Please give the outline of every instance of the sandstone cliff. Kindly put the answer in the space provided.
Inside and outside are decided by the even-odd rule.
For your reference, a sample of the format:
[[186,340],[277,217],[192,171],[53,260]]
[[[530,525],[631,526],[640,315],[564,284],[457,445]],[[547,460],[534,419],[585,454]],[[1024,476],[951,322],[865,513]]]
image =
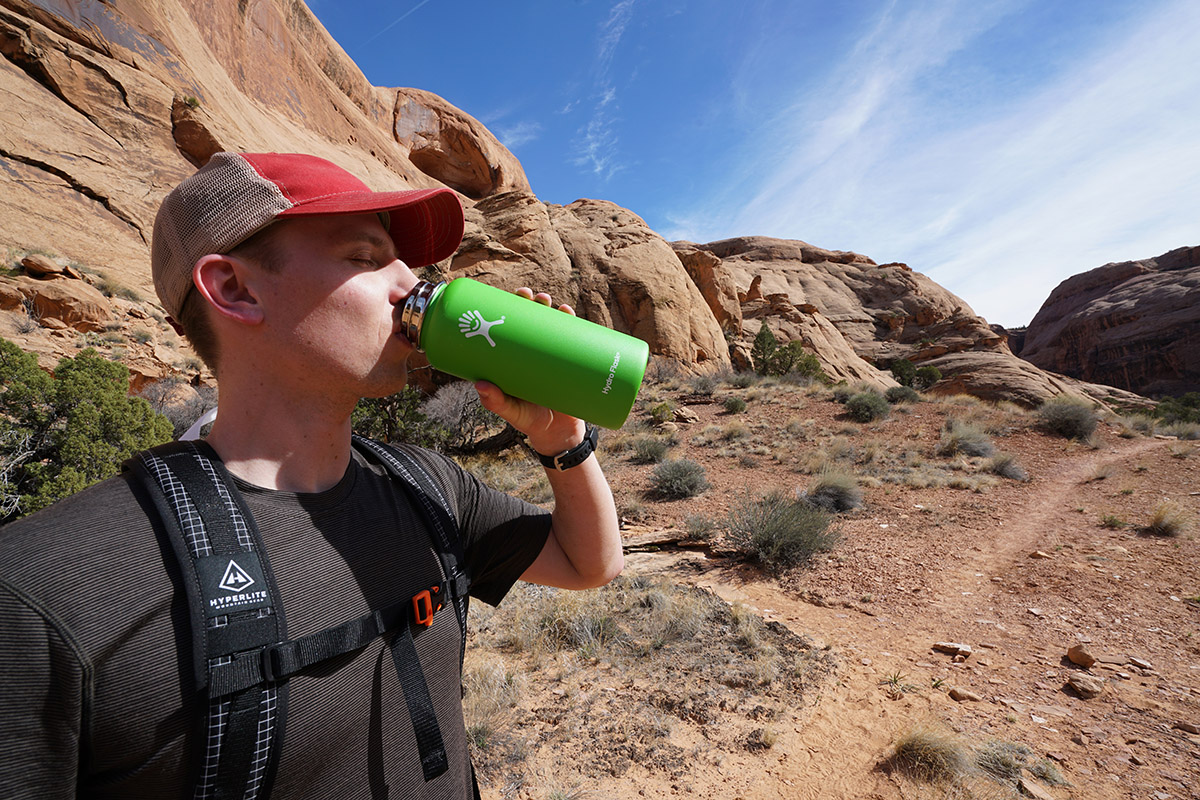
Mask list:
[[1026,331],[1020,356],[1041,368],[1147,395],[1177,395],[1200,390],[1200,247],[1185,247],[1145,260],[1108,264],[1064,280],[1045,301]]
[[[816,352],[827,372],[840,379],[890,386],[891,377],[872,366],[881,359],[904,357],[938,366],[947,377],[940,389],[1033,403],[1064,390],[1112,400],[1111,392],[1048,375],[1011,355],[1003,341],[962,301],[904,265],[878,265],[863,255],[823,251],[802,242],[744,238],[703,245],[666,242],[632,212],[601,200],[580,200],[565,206],[546,205],[533,195],[520,164],[479,121],[426,91],[373,86],[299,0],[245,0],[217,5],[191,0],[0,0],[0,85],[6,113],[0,117],[0,240],[11,252],[0,277],[0,333],[39,355],[44,367],[85,345],[106,345],[132,369],[134,388],[181,371],[195,382],[208,379],[163,320],[149,280],[148,243],[157,204],[167,190],[217,150],[312,152],[342,165],[379,190],[447,185],[460,193],[467,211],[467,235],[458,253],[433,272],[478,277],[505,288],[531,284],[575,305],[581,315],[648,340],[653,354],[702,372],[745,363],[749,342],[765,320],[782,340],[801,339]],[[44,263],[28,265],[39,252]]]

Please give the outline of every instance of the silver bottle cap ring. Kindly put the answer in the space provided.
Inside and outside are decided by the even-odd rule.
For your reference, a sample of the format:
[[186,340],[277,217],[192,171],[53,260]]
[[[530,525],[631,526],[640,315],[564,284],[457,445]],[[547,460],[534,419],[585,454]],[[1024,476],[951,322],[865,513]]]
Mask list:
[[437,289],[446,284],[426,281],[419,281],[407,297],[401,316],[402,332],[418,351],[423,352],[420,342],[420,336],[423,319],[433,295]]

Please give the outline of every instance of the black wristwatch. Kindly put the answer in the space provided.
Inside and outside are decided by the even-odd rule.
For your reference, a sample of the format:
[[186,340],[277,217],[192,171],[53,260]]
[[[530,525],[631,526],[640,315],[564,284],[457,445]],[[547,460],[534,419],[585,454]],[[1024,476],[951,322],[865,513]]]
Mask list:
[[574,467],[582,463],[595,451],[598,441],[598,430],[588,422],[583,440],[577,445],[554,456],[549,456],[537,453],[539,460],[544,467],[561,471]]

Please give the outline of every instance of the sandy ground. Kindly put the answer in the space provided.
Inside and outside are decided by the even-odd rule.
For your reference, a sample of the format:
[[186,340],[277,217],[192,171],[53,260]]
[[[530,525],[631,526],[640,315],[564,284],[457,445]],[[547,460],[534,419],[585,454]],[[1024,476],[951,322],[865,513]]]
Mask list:
[[[685,771],[638,767],[603,780],[569,768],[591,746],[583,726],[577,752],[560,741],[529,753],[530,779],[519,787],[488,787],[486,797],[896,798],[982,796],[979,792],[921,784],[888,765],[897,740],[917,728],[945,730],[974,743],[996,740],[1023,744],[1058,767],[1068,786],[1032,781],[1029,791],[1057,798],[1200,798],[1200,606],[1200,561],[1196,536],[1200,510],[1200,452],[1193,443],[1142,436],[1123,438],[1117,424],[1102,424],[1090,446],[1041,433],[1030,415],[968,403],[922,403],[868,426],[849,423],[828,397],[776,391],[753,401],[743,419],[748,432],[728,448],[710,443],[732,420],[717,403],[685,403],[698,419],[682,427],[671,455],[703,462],[712,486],[698,498],[671,502],[642,501],[651,468],[632,464],[621,451],[604,454],[606,472],[630,515],[626,575],[667,575],[671,581],[706,588],[812,640],[836,658],[837,670],[770,725],[777,737],[768,749],[710,749],[721,734],[679,743],[691,760]],[[671,546],[688,515],[717,515],[748,493],[775,487],[802,490],[812,479],[797,464],[812,464],[812,453],[835,453],[865,487],[864,507],[840,516],[841,542],[806,567],[783,575],[768,574],[716,542],[705,548]],[[1029,480],[984,479],[981,460],[934,458],[946,417],[966,417],[989,430],[998,449],[1017,457]],[[904,463],[933,465],[977,480],[972,490],[895,477]],[[1189,524],[1179,537],[1152,536],[1140,529],[1163,501],[1182,510]],[[1080,670],[1104,680],[1102,694],[1085,700],[1066,681]],[[1087,671],[1070,662],[1066,651],[1078,643],[1100,660]],[[967,644],[972,652],[959,660],[933,646],[938,643]],[[950,689],[969,691],[968,699],[952,700]]]

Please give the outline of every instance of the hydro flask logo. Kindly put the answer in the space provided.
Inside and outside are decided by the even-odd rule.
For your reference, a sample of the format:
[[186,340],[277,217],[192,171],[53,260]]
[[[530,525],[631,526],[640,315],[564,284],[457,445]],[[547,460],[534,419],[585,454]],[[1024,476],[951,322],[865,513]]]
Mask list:
[[490,335],[491,327],[504,323],[506,317],[502,316],[497,320],[492,322],[485,320],[479,310],[471,310],[462,314],[458,320],[460,330],[467,339],[476,336],[483,336],[493,348],[497,346]]

